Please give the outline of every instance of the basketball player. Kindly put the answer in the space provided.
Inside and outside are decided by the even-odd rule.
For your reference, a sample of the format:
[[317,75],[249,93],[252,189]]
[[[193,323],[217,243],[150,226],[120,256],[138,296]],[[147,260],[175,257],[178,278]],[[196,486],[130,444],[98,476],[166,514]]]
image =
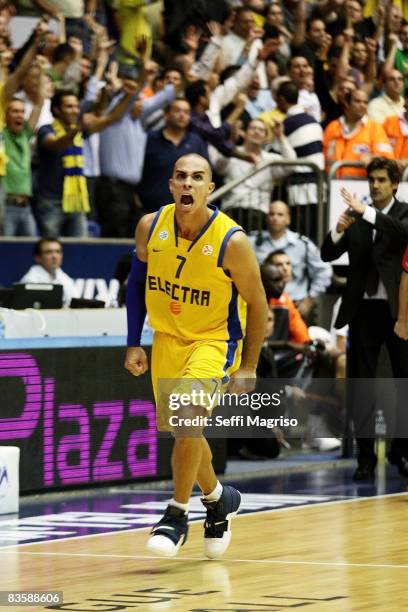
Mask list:
[[[189,426],[187,420],[211,415],[211,404],[203,398],[170,414],[169,407],[169,394],[188,393],[197,386],[208,394],[225,391],[229,380],[228,391],[240,394],[255,388],[257,364],[267,320],[267,304],[255,255],[242,229],[227,216],[207,204],[207,198],[214,188],[209,164],[202,156],[191,154],[181,157],[176,163],[169,184],[175,203],[163,207],[156,213],[145,215],[136,228],[136,247],[127,289],[128,343],[125,366],[136,377],[148,370],[147,356],[140,346],[141,333],[146,310],[155,333],[152,350],[152,380],[155,394],[158,429],[172,432],[175,439],[172,457],[174,495],[163,517],[152,530],[147,546],[148,551],[161,556],[174,556],[186,539],[188,507],[193,486],[196,481],[203,493],[202,502],[207,509],[204,546],[206,556],[219,559],[226,550],[231,539],[230,522],[240,506],[241,496],[234,487],[220,484],[215,475],[210,448],[202,433],[203,425]],[[172,384],[166,388],[169,378]],[[178,423],[172,422],[175,415]]]

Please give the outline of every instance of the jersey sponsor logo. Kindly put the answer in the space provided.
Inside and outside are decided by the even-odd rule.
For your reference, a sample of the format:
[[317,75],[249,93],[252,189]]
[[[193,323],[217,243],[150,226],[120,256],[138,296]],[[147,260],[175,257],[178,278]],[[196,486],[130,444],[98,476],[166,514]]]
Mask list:
[[169,236],[169,234],[167,230],[162,230],[159,234],[159,240],[166,240]]
[[209,245],[207,244],[203,246],[202,250],[202,254],[204,255],[209,256],[213,253],[214,249],[212,245]]
[[171,312],[176,315],[180,314],[182,309],[180,303],[175,301],[171,301],[169,307]]
[[186,286],[187,285],[180,285],[153,275],[148,275],[147,279],[148,281],[148,291],[159,291],[167,295],[176,302],[180,302],[192,305],[204,306],[208,307],[210,304],[210,298],[211,292]]

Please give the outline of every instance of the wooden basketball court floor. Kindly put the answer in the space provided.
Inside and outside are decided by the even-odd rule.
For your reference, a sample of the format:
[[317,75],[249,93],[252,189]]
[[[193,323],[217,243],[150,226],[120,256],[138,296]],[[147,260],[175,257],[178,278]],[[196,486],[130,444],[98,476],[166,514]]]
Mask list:
[[143,550],[150,526],[156,522],[169,498],[169,491],[143,491],[115,489],[108,492],[97,492],[86,498],[55,496],[45,504],[40,498],[24,505],[19,519],[6,517],[0,522],[0,591],[63,591],[64,605],[14,606],[9,610],[57,610],[110,612],[115,610],[222,612],[264,612],[299,608],[321,612],[376,611],[398,612],[408,609],[408,496],[405,483],[392,472],[381,496],[376,487],[349,485],[351,471],[323,470],[310,477],[294,476],[289,487],[287,477],[279,476],[238,484],[244,494],[243,513],[233,520],[233,539],[229,549],[222,561],[211,561],[202,556],[202,511],[198,496],[193,499],[189,538],[175,559],[158,559],[150,556]]

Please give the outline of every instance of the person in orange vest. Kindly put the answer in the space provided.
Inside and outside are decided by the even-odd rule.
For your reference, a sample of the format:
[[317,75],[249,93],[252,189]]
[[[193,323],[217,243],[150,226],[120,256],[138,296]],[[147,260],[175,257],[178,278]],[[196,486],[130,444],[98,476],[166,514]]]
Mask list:
[[383,126],[393,150],[396,161],[397,160],[401,170],[403,170],[408,164],[408,88],[406,88],[404,96],[404,108],[400,116],[392,116],[387,118],[383,125]]
[[[324,131],[323,142],[323,150],[326,161],[326,167],[328,171],[332,163],[342,160],[347,161],[361,161],[366,167],[373,158],[379,156],[394,159],[393,150],[383,127],[367,116],[368,97],[366,92],[362,89],[356,89],[349,94],[349,99],[343,115],[329,124]],[[365,168],[350,168],[340,169],[337,174],[337,178],[366,178]]]

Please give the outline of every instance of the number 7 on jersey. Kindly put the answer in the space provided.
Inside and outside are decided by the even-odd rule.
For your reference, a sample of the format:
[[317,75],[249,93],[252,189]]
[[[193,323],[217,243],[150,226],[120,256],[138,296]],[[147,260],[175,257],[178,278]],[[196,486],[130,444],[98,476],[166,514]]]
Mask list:
[[180,263],[176,272],[175,278],[179,278],[182,270],[187,260],[186,258],[180,255],[178,255],[177,254],[176,259],[180,260]]

